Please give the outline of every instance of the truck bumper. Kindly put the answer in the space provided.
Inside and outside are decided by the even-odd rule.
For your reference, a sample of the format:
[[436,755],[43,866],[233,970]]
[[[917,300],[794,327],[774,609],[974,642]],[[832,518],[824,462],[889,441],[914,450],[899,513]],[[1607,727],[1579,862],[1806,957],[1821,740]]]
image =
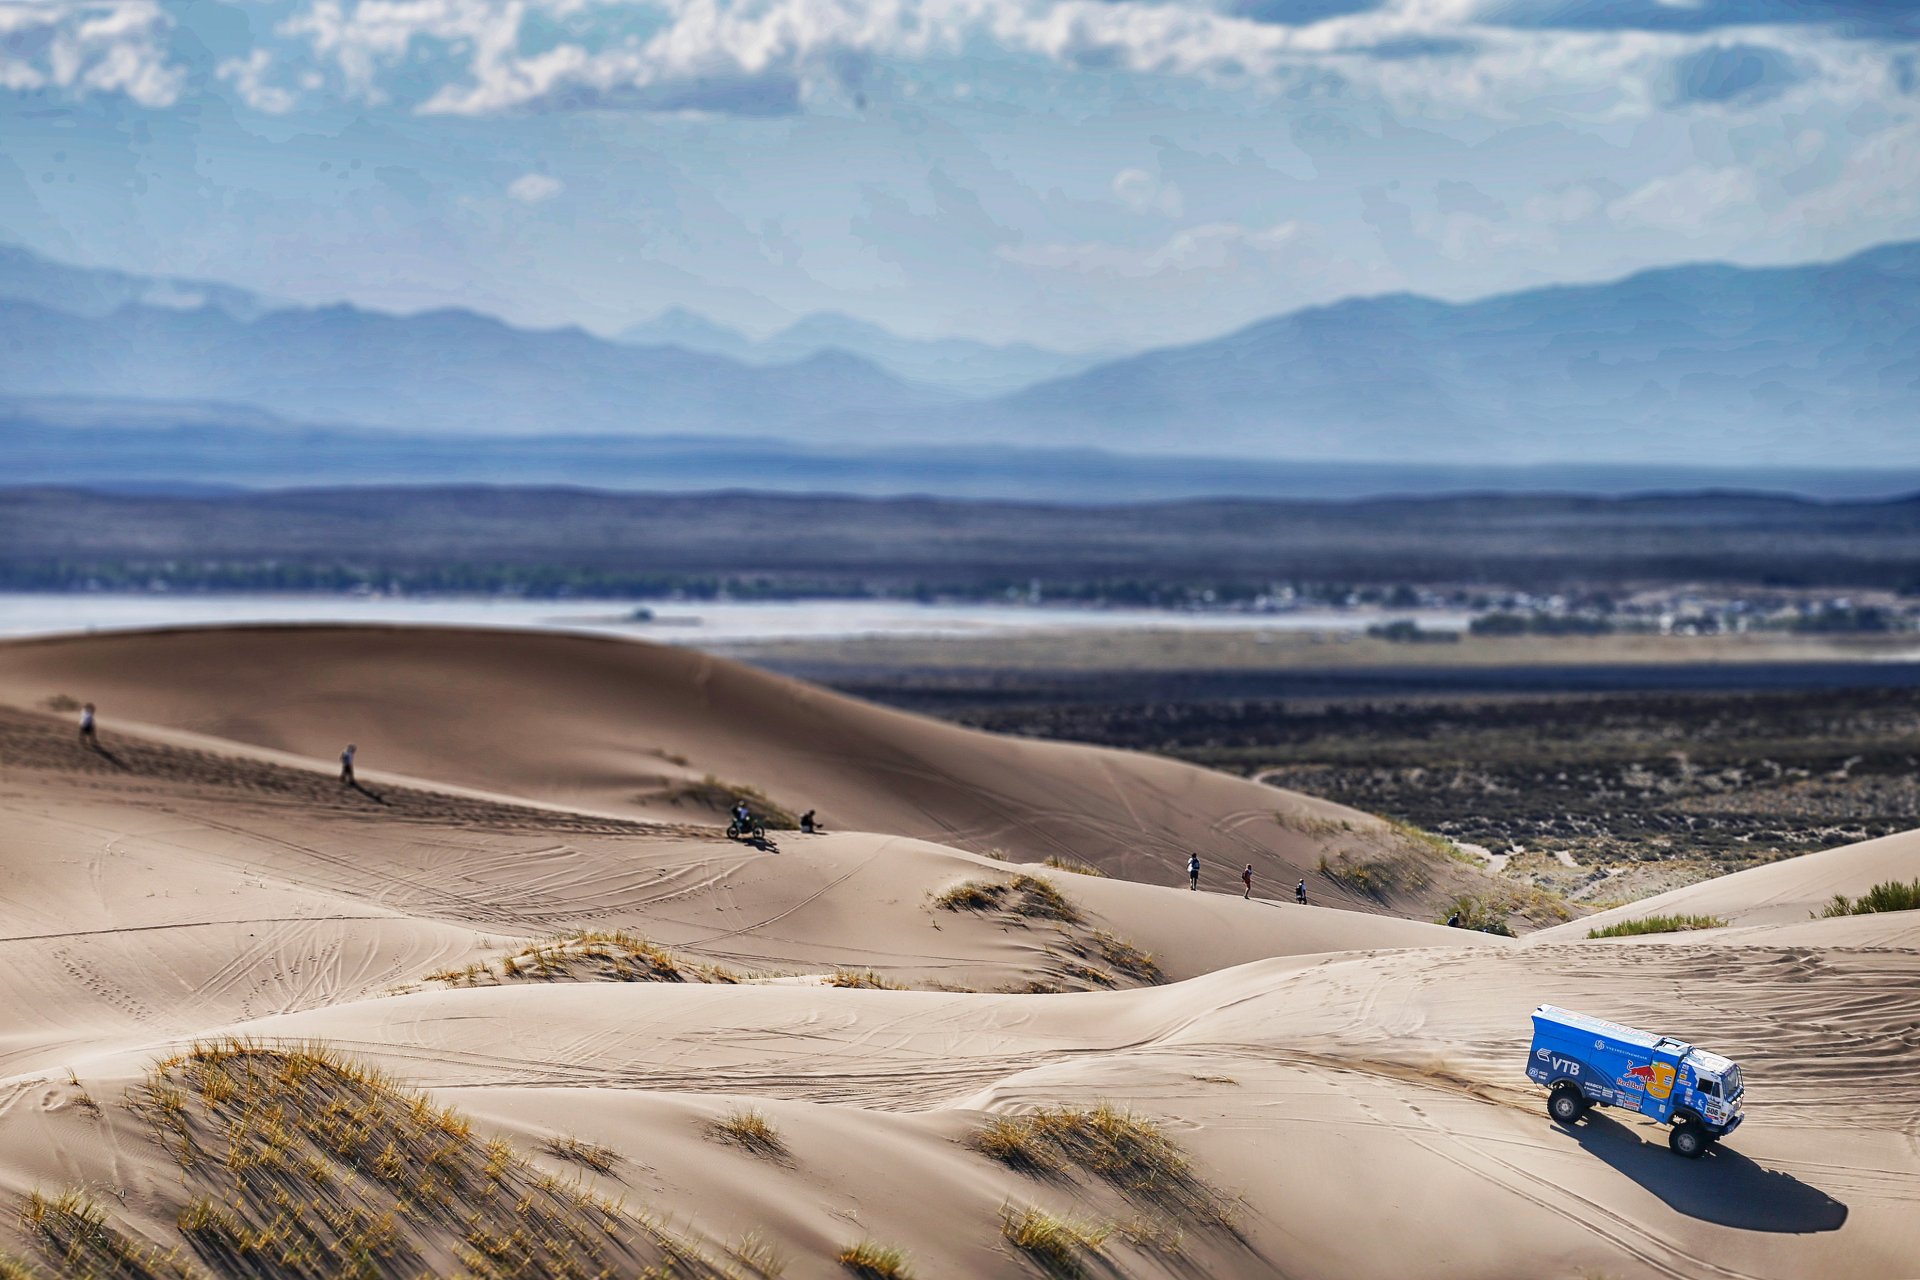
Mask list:
[[1744,1119],[1744,1113],[1735,1115],[1725,1126],[1718,1130],[1716,1137],[1724,1137],[1730,1134],[1740,1126]]

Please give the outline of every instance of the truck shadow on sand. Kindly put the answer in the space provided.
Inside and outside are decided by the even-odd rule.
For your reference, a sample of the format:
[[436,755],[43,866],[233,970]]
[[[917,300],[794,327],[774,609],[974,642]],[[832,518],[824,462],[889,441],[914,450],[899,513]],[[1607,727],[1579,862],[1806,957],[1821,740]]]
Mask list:
[[1699,1160],[1686,1160],[1669,1151],[1664,1141],[1647,1141],[1638,1130],[1592,1110],[1573,1126],[1558,1126],[1573,1136],[1585,1150],[1651,1192],[1676,1211],[1701,1220],[1736,1229],[1780,1233],[1816,1233],[1836,1230],[1848,1220],[1849,1208],[1821,1190],[1783,1172],[1767,1169],[1729,1147],[1716,1142]]

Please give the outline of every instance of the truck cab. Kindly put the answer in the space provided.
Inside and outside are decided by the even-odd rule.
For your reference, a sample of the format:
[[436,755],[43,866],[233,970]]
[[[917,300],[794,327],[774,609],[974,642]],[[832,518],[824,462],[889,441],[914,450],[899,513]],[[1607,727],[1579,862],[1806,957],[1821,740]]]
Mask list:
[[1670,1126],[1669,1145],[1677,1154],[1696,1159],[1712,1144],[1733,1131],[1743,1120],[1744,1083],[1737,1063],[1671,1036],[1655,1034],[1544,1004],[1533,1013],[1534,1032],[1527,1068],[1528,1077],[1549,1089],[1548,1113],[1559,1123],[1574,1124],[1593,1105],[1639,1112]]

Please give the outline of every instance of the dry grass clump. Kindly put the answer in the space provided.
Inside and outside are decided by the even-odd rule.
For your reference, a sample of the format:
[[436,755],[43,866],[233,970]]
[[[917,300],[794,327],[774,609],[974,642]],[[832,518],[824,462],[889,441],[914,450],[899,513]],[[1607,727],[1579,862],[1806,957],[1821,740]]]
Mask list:
[[1341,850],[1331,861],[1324,852],[1318,859],[1316,869],[1335,882],[1380,901],[1385,901],[1394,893],[1402,891],[1418,892],[1430,883],[1430,860],[1424,852],[1399,852],[1357,857],[1351,850]]
[[[129,1280],[196,1277],[201,1273],[177,1253],[133,1240],[113,1226],[100,1206],[82,1191],[70,1189],[50,1199],[37,1190],[31,1193],[20,1215],[20,1227],[62,1276],[95,1276]],[[35,1275],[24,1263],[9,1263],[21,1277]]]
[[611,1174],[622,1158],[618,1152],[610,1148],[582,1140],[570,1135],[565,1137],[553,1136],[542,1142],[542,1149],[553,1156],[580,1164],[600,1174],[606,1175]]
[[836,1257],[840,1264],[864,1280],[910,1280],[911,1273],[905,1252],[896,1247],[881,1245],[869,1238],[843,1248]]
[[1594,939],[1710,929],[1726,927],[1728,923],[1725,919],[1710,915],[1662,914],[1635,920],[1628,920],[1589,930],[1587,938]]
[[1050,855],[1044,861],[1045,866],[1076,874],[1106,879],[1106,873],[1098,867],[1084,861],[1075,858]]
[[1165,977],[1155,961],[1152,953],[1143,952],[1128,940],[1120,938],[1106,931],[1094,931],[1092,941],[1102,959],[1116,972],[1146,984],[1157,985],[1165,982]]
[[825,985],[838,988],[904,990],[909,988],[883,977],[870,968],[865,970],[837,969],[825,979]]
[[1076,1168],[1096,1176],[1131,1199],[1172,1212],[1182,1220],[1228,1225],[1232,1212],[1224,1197],[1198,1177],[1189,1159],[1156,1122],[1103,1103],[1089,1110],[1066,1107],[1042,1108],[1034,1112],[994,1117],[972,1137],[972,1145],[984,1154],[1020,1172],[1045,1176]]
[[798,830],[797,816],[769,799],[763,792],[752,786],[724,782],[709,773],[698,782],[684,782],[673,785],[661,796],[647,798],[662,799],[675,804],[689,802],[718,814],[729,814],[737,802],[745,800],[754,815],[769,830]]
[[44,1280],[45,1273],[27,1262],[7,1253],[0,1253],[0,1280]]
[[193,1249],[213,1270],[227,1275],[326,1278],[458,1273],[480,1278],[535,1275],[564,1278],[647,1273],[650,1266],[672,1264],[681,1275],[718,1276],[723,1272],[698,1248],[534,1166],[505,1141],[478,1138],[466,1118],[323,1046],[277,1047],[228,1038],[158,1062],[132,1101],[163,1148],[177,1161],[193,1197],[180,1212],[177,1225]]
[[757,1109],[736,1107],[712,1124],[711,1131],[716,1137],[754,1153],[778,1159],[787,1157],[788,1152],[784,1142],[765,1114]]
[[1858,900],[1852,900],[1837,893],[1821,914],[1825,919],[1851,915],[1920,909],[1920,877],[1909,884],[1895,880],[1878,883]]
[[934,906],[949,910],[993,911],[1019,917],[1054,920],[1064,923],[1077,923],[1083,918],[1077,908],[1061,894],[1050,881],[1021,873],[1009,881],[966,881],[934,897]]
[[428,975],[428,980],[469,987],[503,985],[512,982],[588,981],[737,983],[743,975],[719,966],[695,963],[643,937],[623,931],[578,930],[527,946],[502,958],[497,971],[491,963],[481,962]]
[[1047,1275],[1057,1277],[1080,1277],[1087,1273],[1085,1255],[1098,1253],[1113,1228],[1055,1215],[1031,1205],[1017,1212],[1009,1205],[1003,1209],[1002,1231],[1006,1239],[1039,1265]]

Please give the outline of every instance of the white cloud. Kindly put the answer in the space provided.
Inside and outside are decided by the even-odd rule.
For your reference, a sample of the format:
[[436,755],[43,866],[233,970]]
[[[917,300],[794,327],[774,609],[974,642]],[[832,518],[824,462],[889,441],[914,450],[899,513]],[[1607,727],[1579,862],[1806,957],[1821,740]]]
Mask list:
[[1053,270],[1124,277],[1147,277],[1169,272],[1223,272],[1254,259],[1275,259],[1298,247],[1302,228],[1292,221],[1265,228],[1248,228],[1235,223],[1219,222],[1185,228],[1158,245],[1142,248],[1099,242],[1001,246],[998,254],[1007,261]]
[[1748,223],[1758,211],[1759,182],[1753,170],[1732,166],[1713,168],[1695,166],[1651,181],[1608,204],[1607,211],[1616,222],[1669,232],[1697,234],[1726,230],[1730,223]]
[[274,59],[265,48],[254,48],[246,58],[229,59],[218,66],[217,75],[220,80],[232,84],[236,93],[249,108],[269,114],[283,114],[292,110],[297,103],[297,95],[290,90],[268,84],[265,79]]
[[527,205],[539,204],[558,196],[564,189],[564,183],[548,174],[528,173],[514,180],[507,188],[507,194],[513,199]]
[[61,91],[79,98],[95,94],[121,95],[148,109],[170,107],[178,100],[185,73],[171,61],[165,39],[172,22],[156,0],[47,0],[39,3],[0,4],[0,87],[15,91]]
[[1140,168],[1128,168],[1115,175],[1111,186],[1114,196],[1127,210],[1140,215],[1156,214],[1170,218],[1178,218],[1184,213],[1184,199],[1178,185]]

